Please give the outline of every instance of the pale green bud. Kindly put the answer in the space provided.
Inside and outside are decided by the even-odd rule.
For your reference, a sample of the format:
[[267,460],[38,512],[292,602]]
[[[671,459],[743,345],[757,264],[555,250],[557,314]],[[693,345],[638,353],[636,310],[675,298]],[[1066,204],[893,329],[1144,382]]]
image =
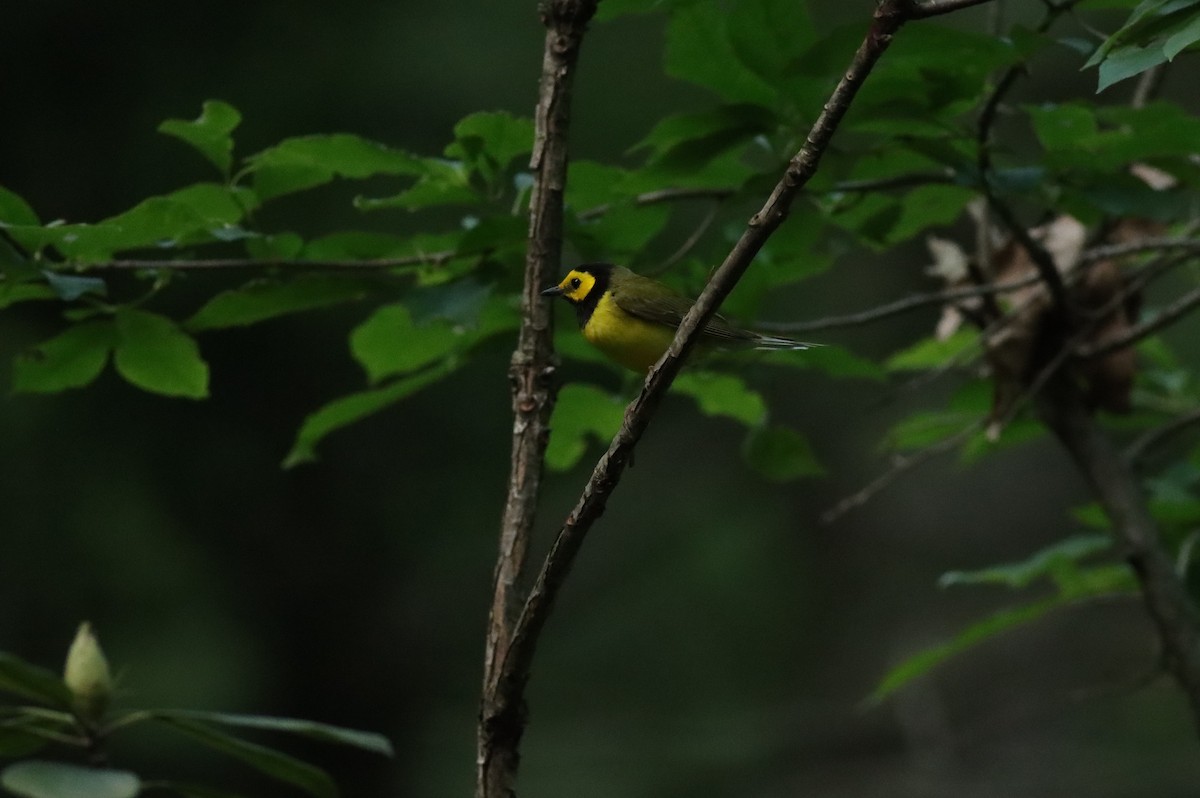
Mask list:
[[64,672],[64,682],[73,694],[77,711],[88,720],[98,720],[102,717],[112,695],[113,685],[107,660],[89,623],[85,621],[80,625],[68,652]]

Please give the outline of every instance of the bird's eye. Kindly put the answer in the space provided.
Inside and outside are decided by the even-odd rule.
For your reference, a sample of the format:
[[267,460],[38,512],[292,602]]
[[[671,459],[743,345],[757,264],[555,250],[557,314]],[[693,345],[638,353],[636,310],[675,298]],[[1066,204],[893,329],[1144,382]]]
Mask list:
[[575,276],[570,282],[570,286],[572,289],[576,289],[580,287],[581,283],[581,279]]

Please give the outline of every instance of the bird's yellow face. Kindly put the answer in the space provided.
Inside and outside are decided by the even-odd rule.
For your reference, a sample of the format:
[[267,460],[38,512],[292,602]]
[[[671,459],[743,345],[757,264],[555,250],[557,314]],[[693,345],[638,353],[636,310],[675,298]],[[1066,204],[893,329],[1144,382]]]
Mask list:
[[590,273],[578,270],[571,270],[553,292],[562,296],[569,301],[575,304],[584,302],[596,285],[596,276]]

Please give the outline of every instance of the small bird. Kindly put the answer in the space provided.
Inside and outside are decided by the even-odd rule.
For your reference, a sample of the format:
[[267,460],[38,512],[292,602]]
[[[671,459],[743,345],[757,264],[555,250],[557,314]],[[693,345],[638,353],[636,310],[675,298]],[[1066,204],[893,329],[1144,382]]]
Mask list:
[[[678,327],[693,301],[658,281],[639,275],[624,267],[606,263],[583,264],[571,270],[559,285],[541,291],[543,296],[561,296],[575,306],[581,331],[586,339],[613,361],[634,371],[645,373],[659,360],[673,339]],[[816,346],[783,337],[765,335],[734,327],[719,315],[714,315],[706,324],[699,338],[701,346],[785,350],[803,350]]]

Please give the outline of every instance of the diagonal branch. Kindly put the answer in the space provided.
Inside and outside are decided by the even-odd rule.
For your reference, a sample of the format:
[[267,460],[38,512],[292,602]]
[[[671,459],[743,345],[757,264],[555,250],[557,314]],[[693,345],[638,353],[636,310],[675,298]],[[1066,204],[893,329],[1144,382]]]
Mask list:
[[1056,434],[1090,484],[1111,522],[1113,532],[1139,582],[1145,606],[1158,631],[1169,669],[1187,696],[1195,722],[1200,726],[1200,616],[1175,571],[1172,560],[1159,536],[1157,528],[1139,484],[1128,463],[1098,424],[1085,404],[1078,387],[1064,374],[1060,374],[1040,395],[1039,408],[1044,421]]
[[506,657],[499,669],[497,692],[510,707],[520,707],[536,646],[556,599],[589,530],[604,511],[609,497],[616,487],[635,447],[706,321],[711,318],[771,234],[784,221],[792,201],[817,170],[821,157],[858,91],[905,21],[978,4],[987,0],[940,0],[925,10],[913,0],[881,0],[865,38],[802,146],[761,210],[751,218],[743,234],[680,324],[676,337],[660,361],[651,370],[640,394],[627,408],[621,428],[599,460],[578,501],[557,536],[519,616]]
[[524,701],[519,691],[514,694],[502,679],[502,664],[508,661],[518,611],[524,600],[520,585],[533,528],[551,416],[557,392],[553,379],[556,364],[552,336],[552,308],[539,291],[559,269],[562,249],[564,196],[568,164],[567,148],[573,79],[584,32],[596,9],[597,0],[551,0],[541,5],[542,20],[547,28],[538,103],[535,114],[535,137],[531,165],[535,177],[531,199],[530,222],[522,299],[522,324],[510,367],[514,418],[511,467],[508,494],[502,521],[486,643],[483,691],[477,734],[476,798],[506,798],[513,795],[519,760],[519,743],[525,727]]

